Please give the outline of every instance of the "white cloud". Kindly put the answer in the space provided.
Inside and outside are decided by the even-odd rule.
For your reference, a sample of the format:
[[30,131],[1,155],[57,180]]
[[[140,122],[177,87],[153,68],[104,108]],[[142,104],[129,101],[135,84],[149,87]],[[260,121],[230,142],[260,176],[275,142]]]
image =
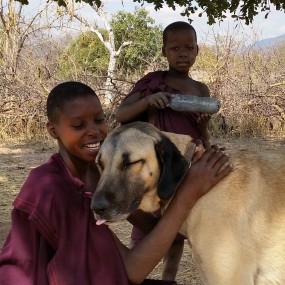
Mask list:
[[[199,7],[197,12],[189,17],[193,20],[192,24],[196,29],[198,38],[198,42],[205,41],[205,38],[214,33],[224,34],[231,34],[237,37],[246,37],[250,38],[254,36],[259,39],[269,38],[285,34],[285,26],[284,19],[285,15],[284,11],[272,11],[269,15],[267,19],[265,19],[265,13],[260,14],[255,17],[253,22],[254,23],[248,26],[243,23],[238,23],[233,20],[228,13],[226,15],[229,17],[220,23],[217,23],[211,26],[207,25],[207,17],[204,13],[202,17],[198,17],[198,14],[202,11]],[[143,7],[149,11],[149,15],[155,20],[157,25],[161,24],[163,28],[172,22],[177,21],[188,21],[188,18],[181,16],[182,8],[178,6],[175,11],[165,5],[162,9],[156,11],[153,5],[145,2],[143,6],[139,3],[128,0],[103,0],[105,10],[110,16],[115,13],[122,10],[129,12],[133,12],[136,7]],[[90,21],[100,23],[100,21],[90,8],[88,13],[88,6],[84,6],[85,14],[89,16]],[[237,23],[239,27],[236,27]]]
[[[274,8],[270,14],[269,14],[267,19],[265,19],[265,13],[261,13],[255,17],[253,23],[248,26],[244,23],[238,25],[242,35],[246,34],[250,35],[255,34],[261,39],[273,37],[281,35],[285,33],[285,26],[284,19],[285,15],[284,11],[276,11]],[[237,32],[235,27],[237,23],[231,18],[229,13],[225,13],[229,17],[222,22],[211,26],[207,25],[207,17],[205,14],[201,17],[197,16],[202,10],[199,8],[197,12],[189,17],[193,20],[192,24],[196,29],[198,34],[198,38],[208,33],[212,30],[225,34],[229,32],[233,33]],[[180,20],[187,21],[187,17],[183,17],[179,14],[183,11],[183,8],[179,7],[174,11],[170,8],[166,6],[159,10],[155,11],[154,6],[146,3],[142,6],[149,11],[151,17],[156,20],[156,24],[160,24],[164,27],[172,22]],[[120,10],[133,11],[135,7],[140,7],[139,3],[128,0],[106,0],[106,8],[112,10],[116,9],[118,11]]]
[[280,26],[279,25],[278,32],[280,35],[285,34],[285,24]]

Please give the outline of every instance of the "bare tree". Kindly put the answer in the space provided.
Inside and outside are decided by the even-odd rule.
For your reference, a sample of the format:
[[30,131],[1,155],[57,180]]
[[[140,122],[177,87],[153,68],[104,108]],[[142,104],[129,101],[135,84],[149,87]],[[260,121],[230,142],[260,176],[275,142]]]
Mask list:
[[259,48],[256,44],[260,38],[254,30],[251,36],[245,34],[243,38],[239,38],[233,33],[229,33],[225,35],[221,35],[217,33],[213,33],[213,45],[209,45],[201,46],[201,52],[194,69],[197,73],[203,75],[199,79],[205,81],[208,85],[213,96],[221,100],[222,106],[217,117],[222,119],[221,121],[224,125],[229,124],[224,129],[231,130],[233,134],[259,135],[272,131],[281,133],[285,125],[285,115],[284,111],[285,106],[284,93],[284,45],[285,43],[267,48]]
[[[1,54],[0,67],[0,94],[1,98],[0,109],[0,119],[1,129],[0,136],[4,133],[12,136],[21,133],[30,137],[33,132],[43,128],[42,120],[45,120],[44,104],[46,96],[49,91],[51,85],[56,81],[55,76],[59,52],[59,46],[54,39],[56,34],[52,33],[52,29],[62,27],[62,21],[59,21],[59,15],[55,14],[57,6],[55,3],[38,2],[36,8],[30,11],[20,3],[13,0],[0,0],[0,50]],[[32,132],[33,125],[35,127]]]
[[114,99],[114,92],[116,91],[114,87],[113,81],[116,75],[116,65],[117,59],[121,52],[123,48],[131,44],[131,41],[126,41],[120,44],[119,48],[116,50],[115,42],[115,38],[111,23],[107,13],[104,9],[104,5],[99,6],[94,2],[90,7],[94,14],[94,16],[98,15],[103,23],[104,27],[108,34],[107,39],[104,36],[100,31],[100,29],[96,22],[92,23],[84,16],[80,9],[78,9],[79,5],[73,0],[68,0],[64,2],[66,3],[65,8],[61,8],[68,12],[70,17],[76,19],[86,28],[95,33],[106,48],[109,53],[109,61],[106,80],[105,83],[104,105],[108,106]]

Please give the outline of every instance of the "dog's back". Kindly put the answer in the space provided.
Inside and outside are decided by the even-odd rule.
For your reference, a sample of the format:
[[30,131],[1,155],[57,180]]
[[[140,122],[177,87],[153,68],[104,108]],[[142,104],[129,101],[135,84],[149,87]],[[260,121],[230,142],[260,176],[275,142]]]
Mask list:
[[231,160],[235,170],[206,195],[199,200],[192,210],[186,223],[188,236],[193,250],[194,257],[198,266],[203,282],[210,285],[246,285],[285,284],[285,160],[285,153],[271,151],[262,153],[255,153],[243,150],[230,154]]

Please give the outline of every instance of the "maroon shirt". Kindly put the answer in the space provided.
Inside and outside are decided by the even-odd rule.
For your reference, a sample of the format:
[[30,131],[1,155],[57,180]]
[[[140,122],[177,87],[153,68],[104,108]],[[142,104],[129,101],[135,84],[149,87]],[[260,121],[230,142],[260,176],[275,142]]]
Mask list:
[[[179,112],[175,111],[170,108],[166,108],[164,109],[156,109],[154,121],[154,125],[160,130],[174,133],[181,134],[190,135],[194,139],[200,139],[204,141],[199,132],[197,128],[197,122],[198,114],[191,112]],[[164,77],[167,71],[154,71],[156,72],[151,72],[146,75],[137,82],[127,97],[131,96],[134,92],[140,92],[142,98],[158,92],[166,92],[174,94],[180,94],[181,92],[175,89],[168,85],[164,81]],[[134,121],[147,121],[147,116],[146,112],[133,120]]]
[[96,285],[129,285],[123,263],[111,231],[106,225],[97,226],[92,212],[90,208],[90,196],[86,195],[84,184],[79,180],[73,177],[65,165],[59,154],[54,154],[48,162],[32,170],[13,204],[14,208],[12,212],[12,227],[0,254],[0,285],[7,285]]

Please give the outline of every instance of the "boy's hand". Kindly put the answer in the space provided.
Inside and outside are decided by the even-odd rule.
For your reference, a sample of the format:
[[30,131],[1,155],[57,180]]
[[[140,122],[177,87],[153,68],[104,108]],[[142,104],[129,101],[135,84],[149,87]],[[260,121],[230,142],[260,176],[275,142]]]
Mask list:
[[211,118],[211,115],[206,113],[200,113],[197,119],[197,124],[199,124],[208,123]]
[[163,109],[167,107],[169,107],[169,97],[170,99],[172,95],[171,93],[163,92],[157,92],[159,93],[155,93],[149,96],[145,97],[147,99],[148,105],[152,107],[156,107],[158,109]]
[[224,152],[215,150],[212,147],[204,152],[202,156],[194,163],[192,165],[186,179],[189,179],[195,186],[195,192],[197,199],[205,194],[214,186],[221,180],[229,174],[232,170],[232,166],[228,164],[228,156]]
[[225,151],[226,149],[226,147],[222,146],[221,147],[216,144],[212,144],[214,145],[210,145],[210,147],[218,151]]

